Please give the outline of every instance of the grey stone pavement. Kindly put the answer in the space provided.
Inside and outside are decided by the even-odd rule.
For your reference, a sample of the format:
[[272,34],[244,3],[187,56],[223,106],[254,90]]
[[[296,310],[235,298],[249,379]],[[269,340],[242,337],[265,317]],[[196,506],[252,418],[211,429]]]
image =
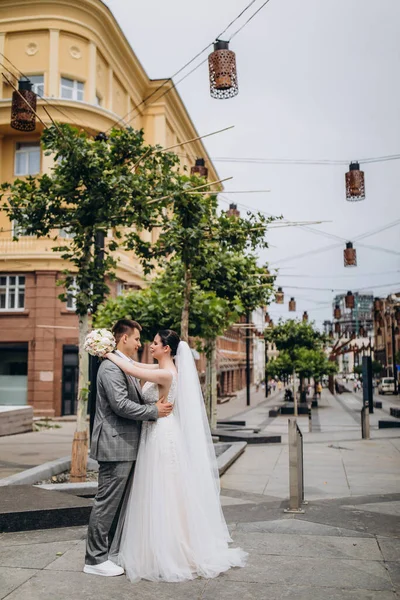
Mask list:
[[[242,569],[233,569],[213,580],[196,580],[182,584],[171,584],[144,582],[132,584],[123,577],[103,578],[82,574],[85,527],[15,533],[0,535],[0,597],[9,600],[108,600],[112,599],[165,600],[197,599],[206,600],[394,600],[400,597],[400,430],[377,430],[377,421],[382,412],[377,410],[371,419],[371,440],[361,440],[359,417],[361,399],[351,393],[334,398],[325,389],[319,408],[313,411],[313,431],[308,433],[308,418],[299,417],[298,422],[304,434],[305,495],[309,503],[301,515],[284,514],[288,493],[287,417],[269,419],[268,411],[279,399],[252,398],[252,406],[243,416],[249,424],[282,434],[282,444],[248,446],[246,451],[222,478],[222,501],[234,542],[249,552],[248,565]],[[400,400],[387,396],[388,405],[400,404]]]

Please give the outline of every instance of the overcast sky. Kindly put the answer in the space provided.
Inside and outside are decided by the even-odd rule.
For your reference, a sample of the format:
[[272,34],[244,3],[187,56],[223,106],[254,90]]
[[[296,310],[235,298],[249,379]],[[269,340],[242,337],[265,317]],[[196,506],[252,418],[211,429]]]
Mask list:
[[[178,86],[178,90],[200,135],[233,124],[236,129],[208,139],[205,143],[211,157],[357,160],[400,153],[400,0],[271,0],[233,40],[230,48],[236,52],[240,95],[230,100],[215,100],[210,97],[206,63]],[[365,172],[366,201],[351,203],[345,201],[344,178],[347,166],[241,164],[214,161],[220,176],[235,178],[226,184],[226,191],[270,189],[271,193],[224,196],[232,201],[292,220],[328,221],[314,226],[322,235],[298,227],[271,230],[268,238],[271,246],[260,258],[281,269],[278,282],[285,290],[285,306],[270,306],[273,317],[288,316],[287,301],[291,295],[297,299],[298,317],[305,309],[318,324],[331,317],[331,302],[336,291],[369,289],[378,296],[400,289],[400,224],[364,239],[360,243],[381,247],[391,252],[360,247],[356,241],[358,268],[346,270],[343,265],[344,242],[324,253],[317,250],[337,242],[324,236],[325,232],[350,240],[400,219],[399,199],[400,161],[360,165]],[[199,2],[184,0],[106,0],[150,78],[169,77],[216,37],[250,0],[203,0]],[[227,34],[232,34],[264,1],[257,0]],[[312,250],[316,252],[301,259],[295,256]],[[318,292],[309,288],[325,288]]]

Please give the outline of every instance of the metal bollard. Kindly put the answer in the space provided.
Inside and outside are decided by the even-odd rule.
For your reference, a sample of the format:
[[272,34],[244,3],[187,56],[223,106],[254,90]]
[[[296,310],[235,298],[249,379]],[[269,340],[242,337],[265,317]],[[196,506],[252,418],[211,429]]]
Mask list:
[[361,425],[362,439],[370,439],[370,426],[369,413],[369,409],[368,405],[364,405],[361,410]]
[[284,510],[285,513],[305,513],[301,506],[308,503],[304,499],[304,482],[303,459],[303,437],[295,419],[288,419],[288,426],[289,448],[289,490],[290,494],[289,501],[289,508]]
[[309,432],[312,432],[312,404],[310,403],[308,403],[308,418]]

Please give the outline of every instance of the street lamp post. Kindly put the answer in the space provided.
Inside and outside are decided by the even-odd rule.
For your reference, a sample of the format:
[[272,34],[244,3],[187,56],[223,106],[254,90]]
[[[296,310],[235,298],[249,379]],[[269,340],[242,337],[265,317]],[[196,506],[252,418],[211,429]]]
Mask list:
[[397,367],[396,362],[396,346],[395,331],[394,318],[394,314],[392,314],[391,317],[391,323],[392,345],[392,362],[394,382],[394,395],[398,395],[399,391],[398,386]]
[[[90,382],[88,399],[89,401],[89,412],[90,418],[89,423],[90,439],[92,435],[96,408],[97,384],[97,375],[100,364],[99,358],[95,356],[89,355],[89,380]],[[101,230],[97,230],[95,234],[95,244],[96,264],[100,269],[104,259],[105,231]],[[92,311],[94,315],[97,309],[97,304],[93,304]]]
[[250,313],[248,310],[246,313],[246,326],[247,324],[246,331],[246,402],[247,406],[250,406]]

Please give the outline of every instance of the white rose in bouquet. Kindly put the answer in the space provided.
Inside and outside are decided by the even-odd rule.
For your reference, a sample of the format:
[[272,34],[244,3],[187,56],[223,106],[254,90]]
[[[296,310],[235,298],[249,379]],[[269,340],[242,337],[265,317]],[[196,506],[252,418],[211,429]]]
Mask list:
[[90,354],[94,356],[103,357],[108,353],[113,351],[116,346],[116,342],[114,337],[112,333],[105,329],[96,329],[91,332],[87,335],[85,340],[84,349]]

